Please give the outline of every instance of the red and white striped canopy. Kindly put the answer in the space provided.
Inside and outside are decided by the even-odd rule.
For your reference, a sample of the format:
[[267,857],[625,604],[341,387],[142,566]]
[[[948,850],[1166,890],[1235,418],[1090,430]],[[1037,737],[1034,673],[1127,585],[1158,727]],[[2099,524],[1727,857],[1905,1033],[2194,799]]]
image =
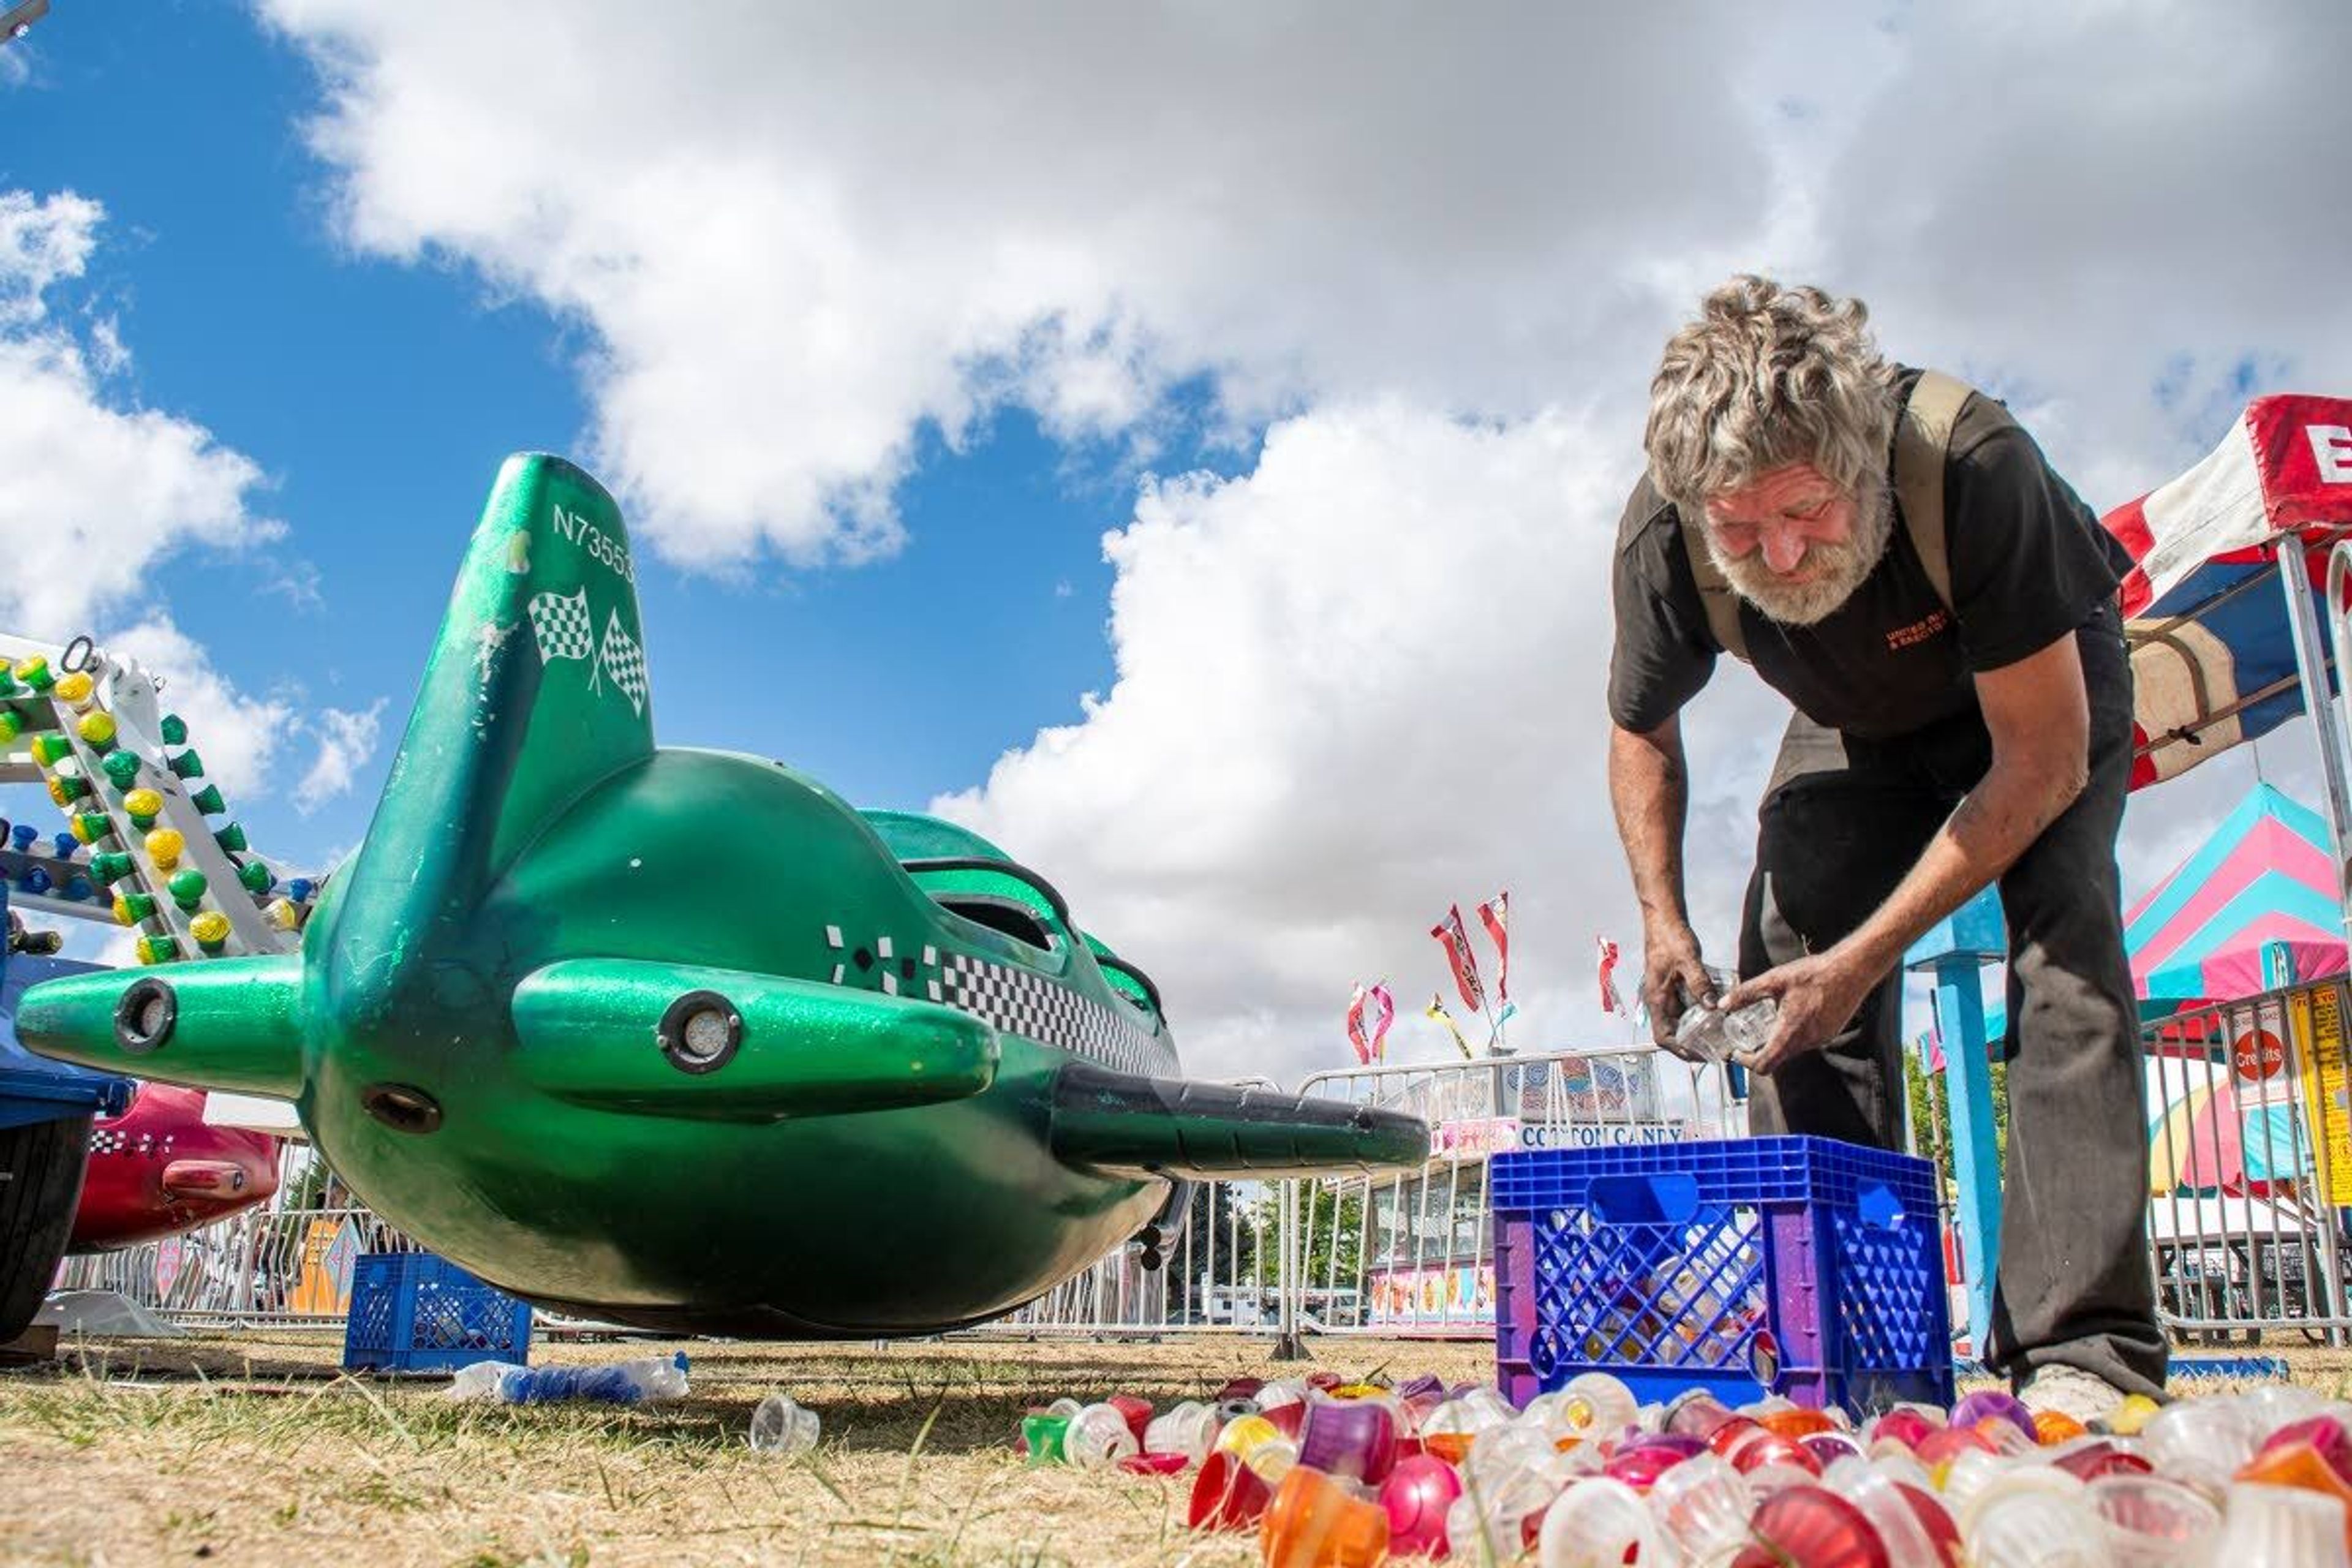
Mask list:
[[2324,583],[2328,545],[2352,533],[2352,399],[2286,394],[2255,400],[2215,450],[2184,475],[2108,514],[2102,521],[2129,550],[2136,564],[2120,587],[2137,688],[2138,745],[2134,788],[2162,781],[2244,741],[2253,740],[2305,709],[2283,595],[2270,579],[2281,540],[2296,537],[2305,548],[2293,556],[2315,585]]

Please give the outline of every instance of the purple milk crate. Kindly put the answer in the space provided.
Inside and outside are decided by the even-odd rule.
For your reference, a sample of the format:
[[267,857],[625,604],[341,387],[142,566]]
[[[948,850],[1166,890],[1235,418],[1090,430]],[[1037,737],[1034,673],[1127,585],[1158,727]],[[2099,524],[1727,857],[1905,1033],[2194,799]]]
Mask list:
[[1816,1408],[1834,1403],[1857,1415],[1906,1399],[1948,1406],[1955,1390],[1935,1168],[1927,1161],[1812,1137],[1781,1137],[1590,1149],[1530,1151],[1497,1155],[1489,1165],[1496,1265],[1498,1387],[1517,1406],[1585,1372],[1608,1372],[1650,1404],[1697,1387],[1736,1405],[1772,1393]]

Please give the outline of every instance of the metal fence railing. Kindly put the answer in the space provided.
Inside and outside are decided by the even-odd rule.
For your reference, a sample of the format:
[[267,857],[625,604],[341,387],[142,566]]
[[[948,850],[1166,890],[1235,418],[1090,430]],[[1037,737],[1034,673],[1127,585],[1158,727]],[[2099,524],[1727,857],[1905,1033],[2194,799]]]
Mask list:
[[278,1194],[268,1203],[206,1227],[113,1252],[65,1259],[56,1279],[58,1289],[111,1290],[154,1314],[192,1326],[266,1326],[340,1325],[349,1310],[354,1262],[362,1252],[418,1250],[415,1243],[357,1201],[327,1176],[306,1144],[289,1143],[281,1150]]
[[1290,1294],[1297,1327],[1322,1331],[1482,1338],[1494,1332],[1494,1246],[1486,1189],[1487,1161],[1501,1152],[1664,1142],[1736,1135],[1744,1130],[1744,1104],[1732,1099],[1723,1068],[1689,1065],[1650,1047],[1602,1053],[1554,1053],[1447,1064],[1352,1068],[1313,1075],[1304,1084],[1305,1094],[1399,1110],[1423,1119],[1431,1128],[1430,1156],[1418,1170],[1292,1183],[1297,1287]]
[[2347,1125],[2344,983],[2334,979],[2190,1011],[2144,1026],[2146,1112],[2151,1131],[2148,1249],[2163,1321],[2178,1339],[2291,1330],[2320,1342],[2352,1331],[2352,1303],[2345,1271],[2347,1205],[2352,1205],[2352,1125]]

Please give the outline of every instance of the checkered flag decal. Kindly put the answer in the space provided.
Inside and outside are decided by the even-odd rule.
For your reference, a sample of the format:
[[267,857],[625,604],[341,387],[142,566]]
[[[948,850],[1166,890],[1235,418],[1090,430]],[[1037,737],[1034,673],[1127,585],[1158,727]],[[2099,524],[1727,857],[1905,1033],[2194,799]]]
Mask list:
[[558,659],[585,659],[594,651],[592,623],[584,587],[570,596],[546,591],[533,596],[529,605],[529,616],[543,664]]
[[1114,1016],[1101,1005],[1069,987],[1021,969],[959,952],[947,955],[944,973],[934,998],[982,1019],[995,1028],[1073,1053],[1120,1071],[1140,1075],[1168,1070],[1172,1065],[1152,1037]]
[[629,699],[634,710],[642,715],[648,691],[645,662],[641,647],[623,626],[615,608],[608,614],[608,622],[597,659],[601,668],[611,676],[614,687]]

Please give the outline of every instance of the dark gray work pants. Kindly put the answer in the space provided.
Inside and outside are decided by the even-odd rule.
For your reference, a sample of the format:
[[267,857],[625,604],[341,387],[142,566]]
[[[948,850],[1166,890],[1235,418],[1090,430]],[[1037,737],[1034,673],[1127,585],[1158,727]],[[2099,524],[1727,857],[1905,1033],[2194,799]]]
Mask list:
[[[2000,879],[2011,956],[2008,979],[2010,1133],[2005,1163],[2003,1222],[1988,1363],[2016,1376],[2046,1364],[2074,1364],[2128,1391],[2158,1392],[2167,1366],[2144,1236],[2148,1170],[2137,1016],[2124,946],[2116,851],[2132,755],[2131,680],[2116,620],[2109,611],[2079,634],[2091,712],[2090,782],[2085,791]],[[1762,806],[1757,867],[1748,891],[1738,963],[1743,978],[1834,944],[1864,921],[1894,890],[1991,759],[1982,718],[1973,710],[1909,735],[1879,742],[1847,737],[1797,717],[1790,728]],[[1885,979],[1831,1046],[1753,1081],[1752,1129],[1822,1135],[1892,1150],[1903,1147],[1905,1111],[1900,971]]]

